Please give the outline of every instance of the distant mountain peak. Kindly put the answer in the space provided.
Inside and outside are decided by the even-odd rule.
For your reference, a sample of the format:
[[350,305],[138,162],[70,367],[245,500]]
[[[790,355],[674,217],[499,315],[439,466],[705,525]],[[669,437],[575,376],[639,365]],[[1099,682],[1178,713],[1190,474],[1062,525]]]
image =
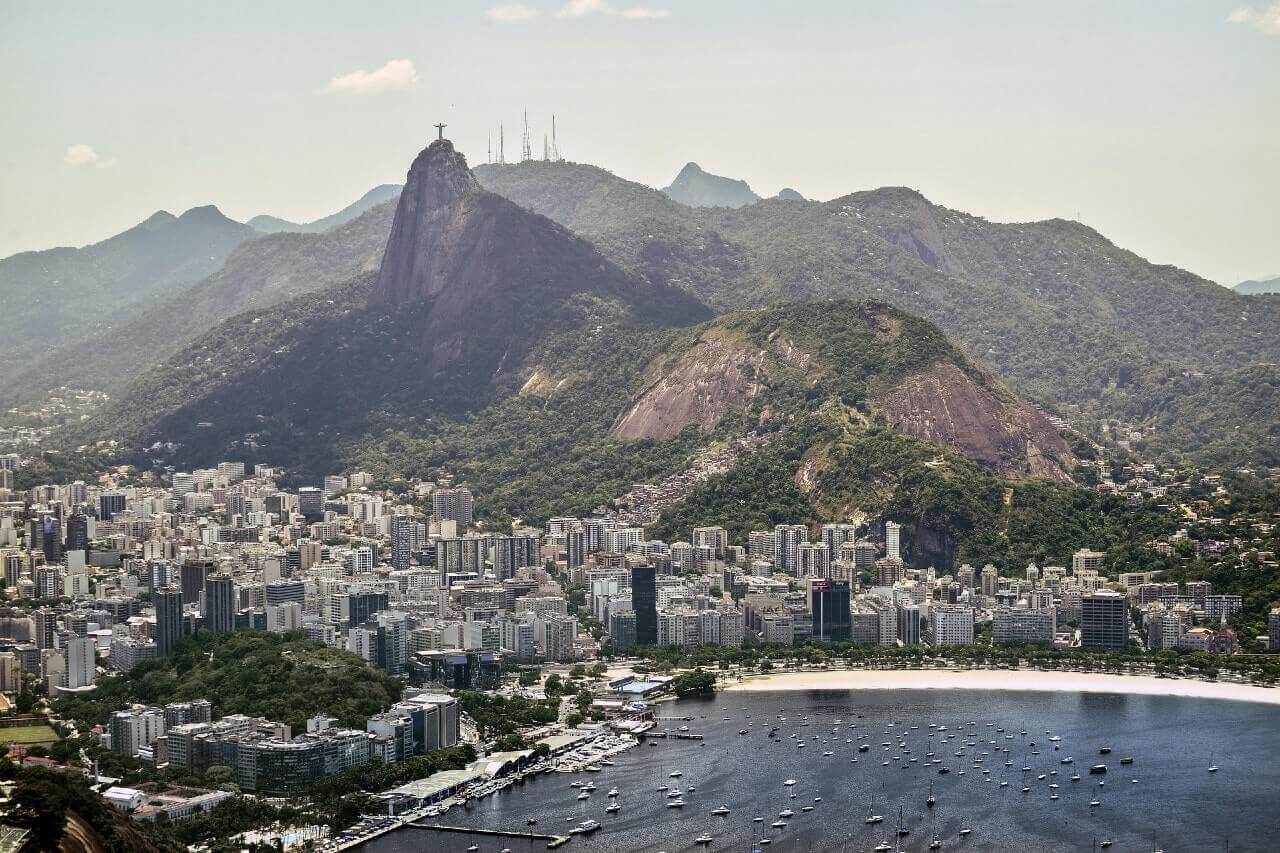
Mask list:
[[672,184],[662,190],[667,196],[680,203],[696,207],[741,207],[761,200],[745,181],[712,174],[704,170],[695,162],[690,161],[683,167]]
[[226,221],[231,221],[214,205],[203,205],[190,208],[177,218],[181,221],[217,222]]
[[794,189],[789,187],[785,187],[776,194],[775,198],[780,200],[799,201],[806,201],[806,198],[800,193]]
[[137,225],[136,228],[148,228],[161,227],[174,221],[178,218],[169,211],[163,210],[159,210]]

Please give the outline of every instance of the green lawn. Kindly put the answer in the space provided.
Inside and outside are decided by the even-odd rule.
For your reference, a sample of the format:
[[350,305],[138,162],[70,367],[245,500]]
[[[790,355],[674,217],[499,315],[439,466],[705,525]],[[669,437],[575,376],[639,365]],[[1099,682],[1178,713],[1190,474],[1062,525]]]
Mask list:
[[0,743],[34,744],[51,743],[58,740],[58,736],[52,728],[46,725],[32,725],[26,726],[0,728]]

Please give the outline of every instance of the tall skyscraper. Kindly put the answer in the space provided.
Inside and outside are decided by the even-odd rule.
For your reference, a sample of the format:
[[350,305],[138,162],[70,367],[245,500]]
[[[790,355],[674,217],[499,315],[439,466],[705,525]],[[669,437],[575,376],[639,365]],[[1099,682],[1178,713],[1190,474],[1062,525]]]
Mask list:
[[87,551],[89,547],[89,517],[82,512],[78,510],[68,517],[65,550],[70,551]]
[[50,564],[63,562],[63,546],[60,520],[49,514],[44,514],[40,521],[41,546],[46,562]]
[[234,579],[228,575],[213,575],[206,578],[204,594],[205,628],[213,633],[226,633],[235,630],[236,596]]
[[631,575],[632,595],[632,605],[636,615],[635,620],[636,643],[640,645],[656,645],[658,635],[656,589],[656,569],[652,564],[633,566]]
[[824,580],[810,581],[810,597],[813,639],[824,641],[849,641],[851,629],[850,588],[848,581]]
[[95,645],[94,639],[89,637],[72,637],[66,641],[67,681],[65,685],[69,688],[77,688],[90,686],[94,684],[96,676]]
[[1099,590],[1081,598],[1081,647],[1093,649],[1122,649],[1127,645],[1129,620],[1127,599],[1124,595],[1110,590]]
[[808,541],[808,529],[803,525],[776,525],[774,531],[774,568],[790,573],[797,573],[799,568],[799,547],[801,543]]
[[886,556],[892,559],[901,559],[901,525],[893,521],[887,521],[885,526],[886,546]]
[[411,516],[403,515],[395,515],[390,518],[390,535],[392,555],[392,565],[395,570],[405,570],[410,568],[412,548],[416,519]]
[[201,559],[190,559],[180,565],[179,574],[183,604],[198,604],[202,593],[205,587],[206,580],[216,567],[214,561]]
[[153,591],[152,602],[155,608],[156,628],[154,639],[157,647],[157,656],[166,657],[172,655],[182,635],[183,609],[183,598],[180,588],[167,587]]

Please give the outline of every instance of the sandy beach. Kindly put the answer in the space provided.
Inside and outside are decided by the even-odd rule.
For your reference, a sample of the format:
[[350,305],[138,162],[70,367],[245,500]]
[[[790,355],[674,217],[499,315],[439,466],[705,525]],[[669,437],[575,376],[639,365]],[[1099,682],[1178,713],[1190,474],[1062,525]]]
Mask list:
[[1137,676],[1027,670],[834,670],[828,671],[782,673],[750,677],[746,681],[721,688],[730,691],[860,690],[879,689],[911,690],[967,689],[978,690],[1081,692],[1219,699],[1280,705],[1280,690],[1233,683]]

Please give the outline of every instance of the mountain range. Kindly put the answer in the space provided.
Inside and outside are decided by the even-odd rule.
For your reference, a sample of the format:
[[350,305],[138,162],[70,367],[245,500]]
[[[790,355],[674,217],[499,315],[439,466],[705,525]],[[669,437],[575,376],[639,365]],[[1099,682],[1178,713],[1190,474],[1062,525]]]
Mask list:
[[121,234],[87,247],[25,252],[0,260],[0,314],[3,318],[4,347],[0,347],[0,376],[14,376],[31,360],[67,341],[82,341],[111,333],[148,302],[200,280],[221,268],[232,251],[253,233],[251,229],[224,216],[215,206],[193,208],[178,216],[162,210]]
[[269,215],[257,215],[246,223],[257,232],[270,234],[282,232],[305,233],[319,233],[330,230],[351,221],[373,207],[398,197],[402,186],[394,184],[383,184],[372,189],[355,202],[332,214],[307,223],[296,223]]
[[1260,279],[1241,281],[1232,289],[1238,293],[1246,295],[1271,294],[1280,294],[1280,276],[1273,276]]
[[[1140,446],[1193,462],[1277,464],[1277,339],[1267,332],[1280,317],[1273,301],[1241,297],[1178,269],[1150,264],[1076,222],[1001,224],[933,205],[913,190],[887,187],[826,202],[762,200],[734,209],[694,208],[590,165],[527,162],[509,166],[479,166],[474,173],[481,185],[557,222],[588,241],[619,269],[656,285],[673,285],[719,312],[799,300],[877,300],[932,320],[971,356],[1017,390],[1089,430],[1100,419],[1115,418],[1141,433]],[[67,380],[66,364],[77,364],[75,379],[117,394],[137,375],[178,351],[219,321],[251,309],[268,319],[286,299],[340,284],[377,268],[396,206],[388,200],[343,226],[320,234],[274,234],[245,242],[215,275],[144,308],[126,325],[36,358],[26,370],[0,374],[0,392],[6,401]],[[1226,412],[1226,427],[1212,417],[1174,418],[1172,412]]]

